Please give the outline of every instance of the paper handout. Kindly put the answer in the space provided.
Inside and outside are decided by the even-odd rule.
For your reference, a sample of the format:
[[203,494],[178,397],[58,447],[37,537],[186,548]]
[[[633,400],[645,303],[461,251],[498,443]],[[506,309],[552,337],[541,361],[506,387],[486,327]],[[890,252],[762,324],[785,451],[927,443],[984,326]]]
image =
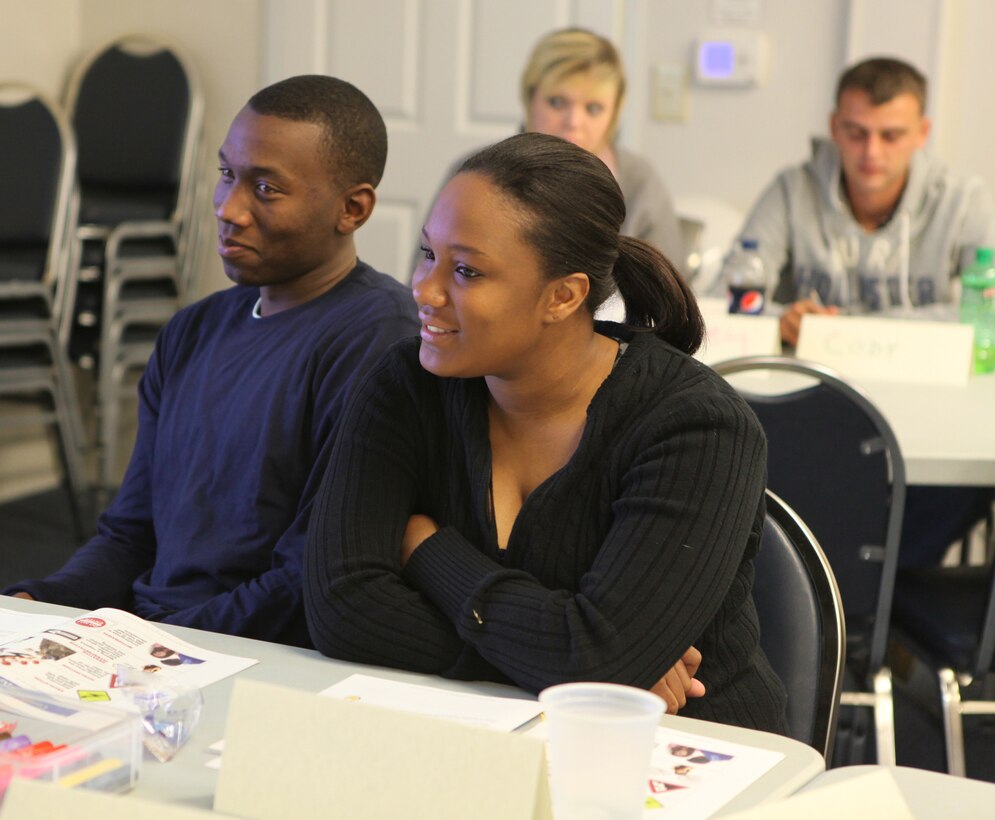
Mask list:
[[502,731],[512,731],[541,714],[541,706],[534,700],[497,697],[456,692],[436,687],[405,683],[362,674],[354,674],[342,681],[320,692],[321,695],[414,713]]
[[[0,640],[0,687],[21,688],[75,697],[86,702],[125,701],[118,686],[117,671],[119,666],[151,672],[171,681],[194,687],[202,687],[252,666],[257,660],[219,653],[197,647],[132,614],[116,609],[106,608],[53,621],[51,616],[35,616],[34,627]],[[23,618],[17,622],[20,628],[26,624]],[[0,610],[0,625],[4,616]]]

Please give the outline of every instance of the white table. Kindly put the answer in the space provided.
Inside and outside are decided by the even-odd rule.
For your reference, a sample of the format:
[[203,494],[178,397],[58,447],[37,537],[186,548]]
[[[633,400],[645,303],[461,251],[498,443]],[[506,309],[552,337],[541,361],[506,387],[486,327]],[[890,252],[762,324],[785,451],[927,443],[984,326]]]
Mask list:
[[[324,658],[314,651],[180,627],[161,626],[166,630],[198,646],[215,651],[258,659],[259,663],[240,673],[238,677],[264,681],[315,693],[359,671],[402,681],[425,684],[458,691],[507,697],[532,699],[532,695],[513,687],[490,683],[469,683],[375,667],[368,667]],[[206,748],[224,736],[229,701],[234,680],[234,675],[204,689],[205,707],[200,725],[186,747],[168,764],[160,764],[146,755],[141,780],[133,794],[152,800],[211,809],[218,771],[204,766],[213,756]],[[718,816],[792,794],[825,769],[823,758],[813,749],[796,741],[776,735],[679,717],[664,716],[663,723],[684,731],[780,752],[786,755],[782,761],[724,808]],[[13,610],[78,615],[81,610],[0,596],[0,606]]]
[[[975,376],[964,387],[919,385],[846,380],[869,398],[891,425],[902,451],[907,483],[911,485],[995,486],[995,375]],[[729,381],[741,389],[758,393],[779,393],[798,389],[811,383],[811,379],[785,372],[771,372],[764,374],[745,372],[730,375]]]
[[878,382],[863,382],[858,385],[880,410],[891,425],[902,449],[909,484],[924,484],[962,486],[995,486],[995,375],[973,376],[965,387],[936,387]]
[[[906,767],[887,767],[898,786],[913,816],[919,820],[933,820],[938,817],[947,820],[970,820],[995,816],[995,784],[925,770]],[[864,765],[837,768],[822,773],[809,782],[801,791],[814,790],[884,768],[880,766]]]

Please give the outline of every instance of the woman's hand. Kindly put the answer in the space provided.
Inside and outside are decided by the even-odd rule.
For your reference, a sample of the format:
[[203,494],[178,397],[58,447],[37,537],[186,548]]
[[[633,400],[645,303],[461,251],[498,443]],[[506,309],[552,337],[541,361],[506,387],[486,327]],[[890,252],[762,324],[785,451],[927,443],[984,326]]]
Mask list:
[[21,592],[14,593],[11,597],[20,598],[28,600],[35,600],[29,593],[21,591]]
[[400,561],[402,569],[410,557],[423,541],[438,531],[438,526],[430,517],[420,514],[416,514],[410,517],[405,529],[402,541],[401,557]]
[[700,665],[702,658],[701,654],[693,645],[684,653],[682,658],[649,690],[664,700],[667,714],[677,714],[686,704],[688,697],[702,697],[705,693],[705,686],[694,677]]

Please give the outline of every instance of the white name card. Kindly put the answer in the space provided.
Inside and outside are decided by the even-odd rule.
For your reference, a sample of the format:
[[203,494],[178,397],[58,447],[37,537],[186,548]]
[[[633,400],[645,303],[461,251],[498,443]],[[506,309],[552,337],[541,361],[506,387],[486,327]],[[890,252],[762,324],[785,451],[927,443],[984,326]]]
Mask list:
[[283,820],[288,817],[353,817],[368,820],[465,820],[551,820],[544,742],[539,739],[396,711],[359,702],[344,701],[249,680],[235,680],[230,706],[222,762],[214,803],[214,810],[257,820]]
[[799,358],[827,365],[854,379],[914,384],[958,386],[966,385],[970,374],[973,340],[973,327],[960,323],[808,314],[803,317],[796,353]]
[[913,820],[914,816],[899,787],[887,768],[829,785],[805,791],[778,802],[770,803],[729,815],[727,820],[796,820],[801,817],[810,820],[836,820],[841,817],[864,817],[887,818],[891,820]]
[[5,820],[136,820],[207,820],[218,817],[212,812],[189,807],[169,805],[136,798],[131,796],[111,794],[76,788],[65,788],[54,784],[28,780],[14,779],[5,794],[0,819]]
[[707,311],[702,310],[706,328],[705,340],[702,346],[696,354],[696,358],[707,364],[713,364],[723,360],[753,355],[779,355],[781,351],[779,318],[771,316],[750,316]]

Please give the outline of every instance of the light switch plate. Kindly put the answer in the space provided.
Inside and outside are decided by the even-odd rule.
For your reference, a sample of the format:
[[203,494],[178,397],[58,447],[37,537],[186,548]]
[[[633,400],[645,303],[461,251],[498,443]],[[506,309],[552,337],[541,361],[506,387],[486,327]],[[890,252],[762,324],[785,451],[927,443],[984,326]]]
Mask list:
[[661,62],[653,65],[651,108],[653,119],[662,122],[686,122],[688,114],[688,81],[686,67],[680,62]]

